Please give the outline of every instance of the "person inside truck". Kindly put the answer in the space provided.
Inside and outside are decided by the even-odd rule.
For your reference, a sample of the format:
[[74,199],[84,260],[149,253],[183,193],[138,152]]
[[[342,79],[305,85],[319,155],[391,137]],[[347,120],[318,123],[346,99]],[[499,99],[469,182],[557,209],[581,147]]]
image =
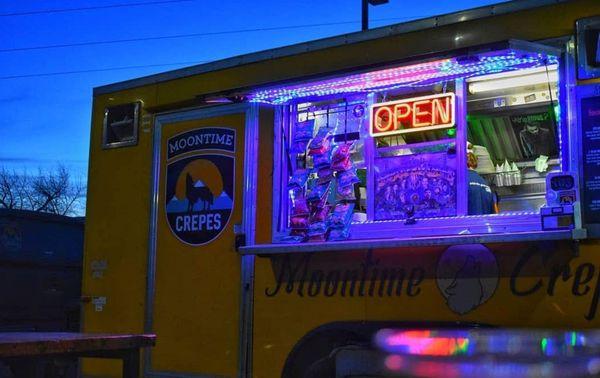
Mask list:
[[472,151],[468,151],[467,156],[468,178],[468,214],[473,215],[492,214],[497,212],[497,204],[496,197],[488,184],[476,171],[478,160],[476,155]]

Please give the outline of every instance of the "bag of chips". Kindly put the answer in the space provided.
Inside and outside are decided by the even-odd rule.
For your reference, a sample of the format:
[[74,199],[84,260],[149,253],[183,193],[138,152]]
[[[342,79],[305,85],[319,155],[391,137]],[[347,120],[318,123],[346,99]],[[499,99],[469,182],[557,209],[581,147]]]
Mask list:
[[312,203],[315,202],[320,202],[325,203],[330,189],[330,183],[326,183],[328,184],[316,185],[311,189],[311,190],[307,198],[308,201]]
[[288,184],[288,189],[299,189],[303,187],[306,183],[308,179],[309,173],[309,171],[305,169],[300,169],[295,171],[290,180]]
[[345,171],[353,168],[353,164],[351,159],[349,157],[347,158],[339,161],[335,163],[332,162],[331,167],[334,171],[339,172]]
[[321,128],[317,133],[314,139],[310,142],[309,147],[309,155],[318,155],[323,154],[330,151],[331,143],[331,135],[330,131],[326,128]]
[[315,123],[314,119],[296,123],[294,135],[293,142],[308,141],[313,138],[314,129]]
[[309,219],[308,215],[294,215],[290,217],[290,228],[295,229],[307,229],[309,225]]
[[328,228],[327,223],[323,221],[319,222],[310,223],[308,231],[309,236],[312,234],[320,233],[324,233]]
[[331,228],[343,228],[350,224],[354,207],[354,203],[346,203],[342,204],[337,204],[334,209],[329,216],[328,222]]
[[296,216],[299,215],[307,215],[310,213],[306,197],[302,196],[298,196],[293,199],[292,210],[292,215]]
[[309,225],[308,236],[308,242],[319,242],[326,241],[328,236],[329,230],[326,222],[316,222]]
[[331,168],[325,167],[326,168],[319,169],[318,172],[317,184],[325,184],[329,182],[333,179],[333,171]]
[[289,232],[290,236],[300,236],[305,237],[307,236],[308,228],[302,228],[300,229],[289,229],[291,230]]
[[350,169],[353,167],[352,161],[350,157],[350,151],[352,144],[350,143],[345,143],[338,146],[334,152],[332,158],[331,167],[335,172],[344,171]]
[[331,166],[331,151],[329,151],[322,154],[317,155],[313,155],[313,164],[316,169],[326,168]]
[[328,232],[314,234],[308,236],[308,242],[323,242],[328,240],[329,231],[326,231]]
[[338,200],[347,201],[354,200],[356,199],[355,195],[354,188],[353,186],[348,186],[344,187],[338,186],[336,191]]
[[310,222],[322,222],[326,221],[330,210],[331,206],[327,205],[322,205],[324,206],[313,206],[313,210],[311,211],[310,218]]
[[339,229],[332,229],[330,232],[327,240],[332,241],[339,241],[346,240],[349,238],[350,234],[349,225],[348,225],[343,228]]
[[299,243],[303,242],[306,238],[306,233],[299,235],[294,235],[291,233],[287,234],[283,234],[276,237],[275,240],[280,243],[291,244]]
[[349,159],[350,155],[350,151],[352,144],[350,143],[343,143],[338,146],[335,150],[332,157],[332,164],[340,163],[345,160]]
[[324,139],[319,148],[313,148],[309,146],[309,150],[308,154],[311,155],[316,155],[323,154],[329,151],[330,151],[330,140],[328,139]]
[[292,142],[291,151],[292,153],[301,154],[305,154],[308,144],[309,140],[299,140],[301,141],[296,141]]
[[356,183],[360,182],[360,179],[358,177],[354,168],[348,170],[341,172],[340,171],[337,175],[337,179],[338,187],[346,187],[351,186]]

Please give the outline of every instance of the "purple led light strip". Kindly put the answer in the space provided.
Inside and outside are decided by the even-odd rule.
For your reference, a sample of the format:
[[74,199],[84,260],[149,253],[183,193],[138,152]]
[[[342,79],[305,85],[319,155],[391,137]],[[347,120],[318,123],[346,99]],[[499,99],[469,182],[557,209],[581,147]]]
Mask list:
[[368,92],[396,89],[403,87],[411,87],[426,86],[443,81],[451,80],[461,77],[466,78],[494,73],[505,72],[557,63],[557,57],[540,54],[533,54],[523,55],[511,50],[480,55],[461,62],[458,58],[445,59],[374,71],[300,84],[295,84],[258,90],[250,94],[250,101],[254,102],[274,104],[282,104],[294,99],[310,97],[320,97],[334,94]]

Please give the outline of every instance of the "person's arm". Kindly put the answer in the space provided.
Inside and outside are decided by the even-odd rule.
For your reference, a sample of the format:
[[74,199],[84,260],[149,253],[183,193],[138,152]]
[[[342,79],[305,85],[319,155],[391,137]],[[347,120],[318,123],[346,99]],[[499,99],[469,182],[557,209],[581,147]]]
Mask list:
[[496,191],[492,191],[493,207],[493,212],[494,214],[498,214],[500,211],[499,203],[500,201],[499,196]]

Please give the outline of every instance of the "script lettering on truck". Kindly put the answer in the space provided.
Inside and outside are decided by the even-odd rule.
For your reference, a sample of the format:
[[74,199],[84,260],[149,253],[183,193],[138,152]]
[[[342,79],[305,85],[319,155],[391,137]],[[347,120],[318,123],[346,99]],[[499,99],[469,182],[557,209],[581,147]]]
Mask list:
[[196,246],[206,244],[217,238],[225,228],[230,218],[234,204],[235,150],[235,130],[221,127],[206,127],[188,131],[169,138],[166,145],[167,153],[165,203],[167,221],[174,236],[184,243]]
[[[600,302],[600,266],[595,261],[583,257],[573,258],[569,249],[554,249],[542,244],[514,251],[500,250],[493,252],[483,245],[451,246],[439,254],[428,255],[420,260],[413,257],[419,253],[405,251],[412,257],[389,260],[390,252],[376,254],[370,251],[361,258],[352,257],[351,262],[331,264],[327,259],[311,253],[294,255],[288,254],[273,257],[273,279],[264,288],[262,292],[266,298],[289,296],[308,299],[313,297],[335,298],[368,297],[372,299],[395,298],[405,305],[411,301],[424,297],[433,304],[441,294],[449,310],[460,316],[470,314],[490,301],[494,302],[493,306],[523,306],[529,311],[549,301],[561,316],[572,315],[590,322],[596,319]],[[494,298],[497,291],[502,292],[498,298]],[[523,302],[519,298],[531,298]],[[436,286],[430,284],[435,279]]]
[[370,134],[374,137],[408,133],[427,130],[450,128],[455,125],[455,97],[454,93],[436,94],[435,95],[404,99],[395,101],[375,104],[371,107],[370,128]]

